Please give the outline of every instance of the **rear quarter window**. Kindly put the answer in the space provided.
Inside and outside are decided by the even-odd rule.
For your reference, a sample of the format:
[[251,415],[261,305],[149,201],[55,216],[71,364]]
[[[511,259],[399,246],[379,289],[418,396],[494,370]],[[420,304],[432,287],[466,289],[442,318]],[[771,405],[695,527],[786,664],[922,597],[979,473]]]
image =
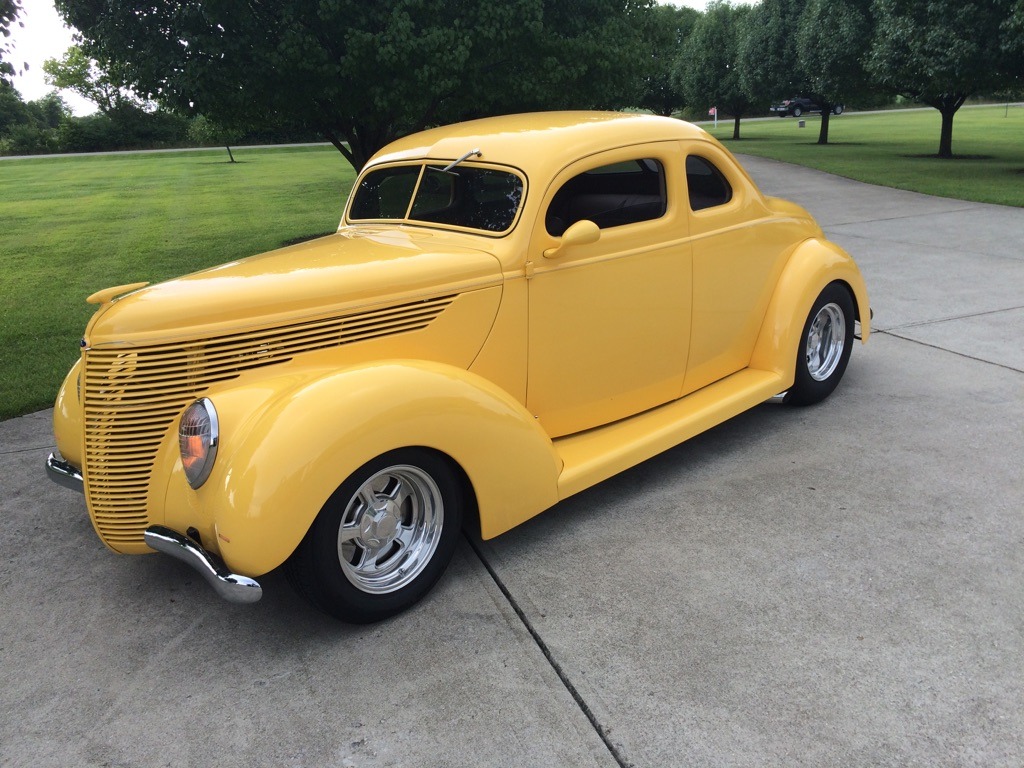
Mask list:
[[702,157],[694,155],[689,155],[686,160],[687,187],[690,206],[693,211],[698,211],[723,205],[729,202],[733,196],[732,188],[725,177],[713,163]]

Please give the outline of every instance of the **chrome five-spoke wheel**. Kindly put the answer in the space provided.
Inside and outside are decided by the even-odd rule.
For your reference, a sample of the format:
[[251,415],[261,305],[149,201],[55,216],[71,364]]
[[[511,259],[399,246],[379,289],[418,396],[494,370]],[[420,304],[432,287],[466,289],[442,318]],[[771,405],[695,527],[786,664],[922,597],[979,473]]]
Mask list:
[[405,610],[425,595],[441,576],[453,554],[462,522],[464,494],[457,467],[444,455],[420,447],[393,450],[364,464],[344,481],[326,502],[303,540],[286,565],[286,572],[295,589],[329,614],[347,622],[364,623],[380,620]]
[[386,594],[406,586],[422,572],[436,551],[444,523],[444,505],[439,488],[431,476],[418,467],[407,465],[398,465],[381,470],[366,480],[347,505],[338,534],[338,556],[343,571],[354,586],[370,594]]

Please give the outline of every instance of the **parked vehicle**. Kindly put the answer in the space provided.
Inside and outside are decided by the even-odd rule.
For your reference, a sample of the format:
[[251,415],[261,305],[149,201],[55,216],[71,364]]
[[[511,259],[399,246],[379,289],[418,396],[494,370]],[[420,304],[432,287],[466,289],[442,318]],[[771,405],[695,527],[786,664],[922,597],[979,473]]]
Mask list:
[[[810,98],[796,96],[792,98],[783,100],[782,103],[774,104],[770,107],[770,111],[780,117],[790,116],[800,117],[804,114],[811,113],[821,113],[822,107]],[[837,104],[832,107],[832,113],[836,115],[841,115],[844,110],[844,105]]]
[[813,404],[831,394],[847,367],[856,331],[867,341],[870,315],[865,284],[853,260],[798,205],[762,194],[729,152],[703,129],[675,120],[650,116],[576,112],[506,116],[439,128],[399,140],[375,155],[357,178],[337,233],[155,285],[129,284],[100,291],[87,299],[99,307],[85,330],[80,357],[60,389],[53,418],[58,449],[46,462],[52,478],[83,491],[95,529],[107,546],[120,553],[166,552],[192,565],[228,600],[251,603],[263,594],[257,578],[282,565],[297,590],[332,615],[349,622],[375,621],[407,608],[429,591],[450,560],[463,522],[475,521],[484,539],[499,535],[566,498],[783,392],[788,403]]

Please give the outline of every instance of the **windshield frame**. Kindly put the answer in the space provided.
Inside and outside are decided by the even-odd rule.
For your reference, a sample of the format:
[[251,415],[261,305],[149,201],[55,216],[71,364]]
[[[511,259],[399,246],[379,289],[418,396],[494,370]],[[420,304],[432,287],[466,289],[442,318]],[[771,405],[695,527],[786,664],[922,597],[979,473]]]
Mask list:
[[[512,165],[466,160],[450,171],[442,170],[451,163],[453,158],[417,158],[375,164],[364,169],[359,175],[353,185],[346,204],[343,219],[344,225],[378,225],[411,226],[468,233],[485,237],[500,238],[509,235],[517,226],[523,214],[529,188],[528,178],[522,170]],[[420,187],[429,170],[435,170],[439,172],[457,174],[461,169],[475,169],[501,172],[516,177],[521,187],[518,206],[507,229],[498,231],[422,219],[412,217]],[[369,174],[390,168],[418,168],[418,172],[403,216],[388,218],[354,218],[351,212],[362,182]]]

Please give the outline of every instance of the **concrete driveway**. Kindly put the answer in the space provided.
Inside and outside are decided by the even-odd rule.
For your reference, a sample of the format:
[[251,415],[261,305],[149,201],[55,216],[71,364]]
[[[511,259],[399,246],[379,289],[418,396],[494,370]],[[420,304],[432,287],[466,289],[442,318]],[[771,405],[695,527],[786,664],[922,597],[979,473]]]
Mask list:
[[858,346],[840,390],[821,406],[798,410],[767,404],[582,494],[491,543],[463,543],[441,585],[416,609],[384,624],[354,629],[312,612],[275,573],[265,579],[266,598],[250,608],[224,604],[186,567],[165,557],[121,558],[104,550],[90,527],[81,497],[45,481],[41,466],[51,443],[48,412],[0,423],[0,764],[7,766],[637,766],[1020,766],[1024,759],[1024,211],[876,188],[791,166],[748,158],[744,162],[765,190],[806,204],[831,236],[857,257],[871,292],[877,332],[866,347]]

